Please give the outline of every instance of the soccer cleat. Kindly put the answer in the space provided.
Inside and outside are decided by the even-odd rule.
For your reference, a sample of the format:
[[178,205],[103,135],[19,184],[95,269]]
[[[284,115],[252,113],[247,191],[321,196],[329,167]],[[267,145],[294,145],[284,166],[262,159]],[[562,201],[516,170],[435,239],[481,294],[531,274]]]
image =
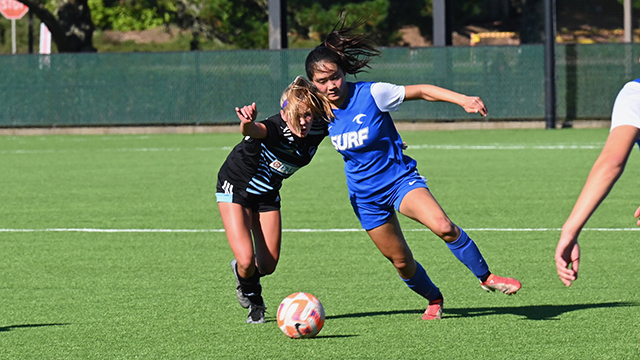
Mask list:
[[250,306],[250,310],[249,315],[246,321],[246,323],[250,323],[254,324],[265,323],[265,314],[266,308],[263,303],[263,305],[257,305],[251,304]]
[[237,271],[237,260],[233,259],[230,265],[232,269],[234,276],[236,280],[236,292],[237,298],[240,304],[243,308],[249,308],[250,304],[251,304],[249,298],[244,295],[238,276]]
[[511,278],[506,278],[498,276],[491,274],[485,282],[481,282],[481,287],[486,291],[499,291],[509,295],[515,294],[521,288],[521,284],[518,280]]
[[443,299],[437,299],[439,300],[430,301],[429,304],[422,317],[423,320],[432,320],[441,319],[442,315]]

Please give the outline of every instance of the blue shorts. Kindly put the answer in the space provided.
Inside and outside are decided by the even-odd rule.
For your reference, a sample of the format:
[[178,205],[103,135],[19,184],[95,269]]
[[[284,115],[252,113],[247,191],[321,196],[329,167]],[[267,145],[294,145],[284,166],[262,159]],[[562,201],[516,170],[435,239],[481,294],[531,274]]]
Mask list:
[[399,211],[399,206],[406,195],[411,191],[418,188],[429,188],[426,184],[426,179],[422,176],[416,170],[393,184],[388,190],[377,194],[373,197],[365,199],[359,199],[356,194],[350,194],[350,199],[352,207],[362,226],[366,230],[371,230],[384,224],[394,213],[394,209]]

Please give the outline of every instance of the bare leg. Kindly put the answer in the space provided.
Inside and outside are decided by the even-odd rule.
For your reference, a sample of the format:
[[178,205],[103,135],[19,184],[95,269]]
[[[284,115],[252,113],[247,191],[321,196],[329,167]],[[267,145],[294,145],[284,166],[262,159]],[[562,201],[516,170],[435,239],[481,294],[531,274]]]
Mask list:
[[262,275],[272,274],[275,270],[279,259],[281,247],[281,214],[279,210],[270,212],[258,213],[253,213],[253,220],[252,229],[254,237],[255,249],[257,267]]
[[251,231],[252,214],[251,210],[235,203],[224,203],[220,202],[218,205],[228,241],[237,263],[237,267],[238,275],[244,278],[250,278],[254,273],[256,268],[252,236]]
[[435,234],[441,238],[446,242],[454,242],[460,235],[460,229],[451,221],[442,208],[427,188],[418,188],[409,192],[404,198],[399,208],[400,213],[412,219],[421,223],[427,227]]
[[401,277],[407,279],[412,278],[416,271],[416,264],[411,251],[406,242],[403,235],[396,215],[394,214],[386,223],[376,228],[367,231],[370,237],[381,252],[394,266]]
[[367,231],[370,237],[385,257],[391,261],[401,278],[409,288],[429,301],[429,305],[422,318],[426,320],[440,319],[442,316],[442,311],[443,297],[439,290],[429,278],[423,267],[417,262],[414,259],[411,251],[403,236],[396,214],[394,213],[386,223],[374,229]]

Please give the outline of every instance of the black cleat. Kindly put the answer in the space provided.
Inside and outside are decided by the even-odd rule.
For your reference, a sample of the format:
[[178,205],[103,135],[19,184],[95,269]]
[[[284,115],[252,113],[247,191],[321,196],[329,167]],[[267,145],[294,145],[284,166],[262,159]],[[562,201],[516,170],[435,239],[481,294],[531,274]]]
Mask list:
[[251,304],[249,298],[244,295],[239,279],[237,271],[237,262],[235,258],[230,264],[235,278],[236,280],[236,292],[237,298],[240,304],[243,308],[249,308]]

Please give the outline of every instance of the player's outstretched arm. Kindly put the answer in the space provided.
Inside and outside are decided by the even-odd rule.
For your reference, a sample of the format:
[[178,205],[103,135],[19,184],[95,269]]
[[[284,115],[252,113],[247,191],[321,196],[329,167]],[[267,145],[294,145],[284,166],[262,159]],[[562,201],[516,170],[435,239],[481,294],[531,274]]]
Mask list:
[[257,108],[255,103],[252,103],[252,105],[248,105],[241,108],[236,107],[235,110],[238,117],[240,121],[240,125],[241,133],[245,136],[249,136],[255,138],[265,138],[267,134],[266,126],[261,123],[256,123],[255,121],[257,117]]
[[415,100],[442,101],[457,104],[461,106],[469,113],[478,113],[483,116],[488,115],[488,111],[484,103],[479,97],[473,96],[468,96],[446,89],[437,86],[425,84],[419,85],[411,85],[405,86],[405,100]]
[[577,279],[580,252],[578,244],[578,237],[585,224],[599,205],[603,201],[622,173],[632,147],[638,136],[640,129],[628,126],[618,126],[611,131],[602,151],[592,168],[580,195],[569,217],[565,223],[556,250],[555,257],[558,274],[565,285],[570,286],[572,281]]

